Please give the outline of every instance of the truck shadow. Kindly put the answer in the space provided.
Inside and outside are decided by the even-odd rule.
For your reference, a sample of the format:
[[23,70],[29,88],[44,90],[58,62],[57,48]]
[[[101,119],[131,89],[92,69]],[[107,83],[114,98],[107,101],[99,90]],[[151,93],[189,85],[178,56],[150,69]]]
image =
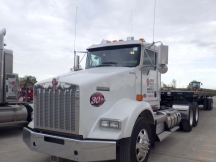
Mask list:
[[8,126],[0,127],[0,139],[13,137],[22,136],[23,129],[23,125],[19,125],[15,126]]

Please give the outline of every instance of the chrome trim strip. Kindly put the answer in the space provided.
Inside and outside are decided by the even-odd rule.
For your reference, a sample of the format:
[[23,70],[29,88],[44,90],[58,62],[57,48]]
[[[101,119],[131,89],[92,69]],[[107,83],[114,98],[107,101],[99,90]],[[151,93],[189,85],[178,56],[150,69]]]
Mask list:
[[61,100],[61,90],[58,90],[58,129],[62,129],[60,127],[60,114]]
[[50,129],[50,122],[51,118],[50,120],[50,114],[49,116],[51,107],[50,105],[50,102],[51,98],[50,100],[51,90],[49,88],[48,95],[48,126]]
[[55,119],[54,121],[55,117],[55,110],[56,106],[55,108],[55,102],[56,98],[55,95],[55,91],[53,91],[53,128],[56,128],[55,123]]
[[45,127],[45,101],[44,103],[45,99],[45,88],[43,91],[43,127]]
[[70,90],[70,130],[72,130],[72,126],[71,124],[72,118],[71,120],[72,116],[71,118],[72,115],[71,113],[72,103],[72,90]]
[[64,93],[64,129],[66,129],[66,96],[67,90],[65,90]]
[[[41,90],[39,88],[38,94],[39,92],[38,97],[38,101],[39,111],[38,111],[40,115],[41,109],[41,105],[40,107],[41,103],[40,105],[41,101]],[[40,119],[41,121],[40,116],[38,116],[39,122],[38,121],[38,126],[41,126],[40,121],[41,123]]]

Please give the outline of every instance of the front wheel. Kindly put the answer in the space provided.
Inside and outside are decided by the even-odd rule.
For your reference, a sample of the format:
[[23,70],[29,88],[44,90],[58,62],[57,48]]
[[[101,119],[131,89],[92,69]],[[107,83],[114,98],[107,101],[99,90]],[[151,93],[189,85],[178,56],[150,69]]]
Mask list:
[[120,162],[147,162],[149,157],[150,151],[151,135],[151,131],[149,123],[143,118],[138,118],[135,124],[130,138],[126,138],[121,140],[120,143],[120,155],[119,153]]

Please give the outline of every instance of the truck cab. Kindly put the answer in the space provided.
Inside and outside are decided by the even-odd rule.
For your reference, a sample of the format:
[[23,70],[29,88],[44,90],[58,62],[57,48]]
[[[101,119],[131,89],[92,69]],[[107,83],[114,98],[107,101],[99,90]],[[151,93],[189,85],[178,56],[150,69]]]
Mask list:
[[[88,47],[86,54],[86,66],[84,70],[80,70],[78,52],[75,52],[75,59],[74,71],[36,83],[34,87],[34,115],[33,120],[28,127],[24,129],[23,139],[26,144],[31,150],[45,153],[51,155],[51,161],[57,161],[62,158],[78,161],[89,161],[112,160],[118,159],[123,162],[138,161],[147,161],[149,154],[149,149],[154,146],[154,141],[161,141],[167,137],[173,132],[179,128],[180,123],[184,123],[182,128],[188,131],[187,126],[192,127],[193,117],[192,109],[188,105],[184,106],[174,105],[175,109],[168,107],[161,107],[160,102],[160,92],[161,74],[166,73],[168,69],[166,65],[168,64],[168,46],[162,45],[156,46],[155,43],[148,43],[143,39],[136,40],[132,37],[128,37],[126,41],[120,40],[108,41],[104,40],[99,44]],[[184,116],[182,119],[180,110],[184,111]]]
[[4,42],[4,38],[6,34],[6,29],[2,29],[1,31],[0,29],[0,63],[1,61],[0,68],[0,126],[7,126],[17,124],[28,124],[31,120],[31,114],[33,110],[31,106],[28,103],[24,102],[18,102],[18,98],[20,97],[19,89],[20,91],[19,79],[18,74],[14,73],[13,72],[13,51],[5,48],[6,44]]

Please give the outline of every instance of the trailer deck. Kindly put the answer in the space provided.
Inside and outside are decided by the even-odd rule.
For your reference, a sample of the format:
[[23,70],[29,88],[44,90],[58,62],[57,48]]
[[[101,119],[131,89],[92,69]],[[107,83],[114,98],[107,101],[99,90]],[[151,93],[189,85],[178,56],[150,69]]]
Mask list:
[[212,98],[213,96],[213,94],[208,92],[199,91],[199,92],[190,91],[174,90],[168,89],[166,89],[161,91],[161,105],[172,107],[173,104],[187,104],[195,102],[199,105],[203,105],[203,109],[208,110],[212,110],[207,107],[209,107],[208,102],[209,98]]

